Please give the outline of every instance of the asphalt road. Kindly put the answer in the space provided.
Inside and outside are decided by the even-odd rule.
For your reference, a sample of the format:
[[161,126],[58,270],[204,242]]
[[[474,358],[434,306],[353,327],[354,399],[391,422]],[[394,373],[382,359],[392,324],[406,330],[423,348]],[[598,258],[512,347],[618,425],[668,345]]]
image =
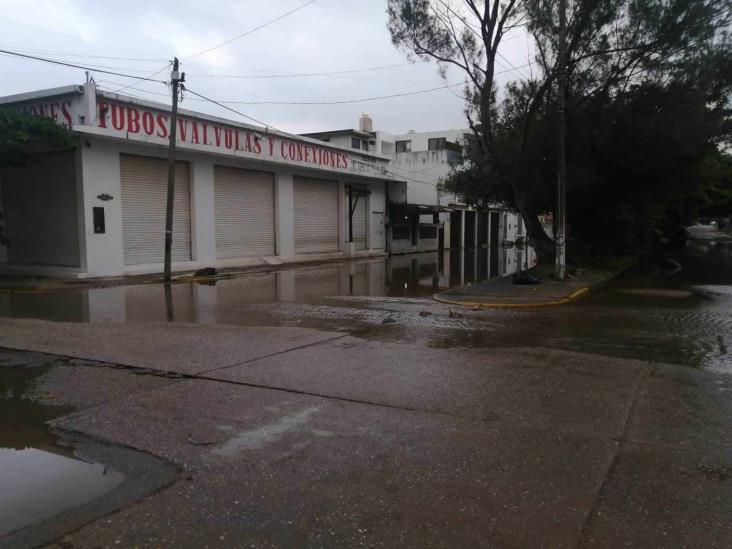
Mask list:
[[[74,357],[48,370],[38,390],[46,399],[75,406],[78,411],[55,420],[52,427],[63,437],[75,437],[157,458],[177,471],[175,477],[134,502],[119,500],[118,511],[95,518],[57,540],[58,548],[137,547],[624,547],[728,547],[732,534],[732,383],[727,375],[676,365],[536,347],[433,347],[428,340],[404,341],[323,329],[179,324],[83,324],[1,319],[0,346]],[[435,307],[431,316],[454,317],[448,308]]]

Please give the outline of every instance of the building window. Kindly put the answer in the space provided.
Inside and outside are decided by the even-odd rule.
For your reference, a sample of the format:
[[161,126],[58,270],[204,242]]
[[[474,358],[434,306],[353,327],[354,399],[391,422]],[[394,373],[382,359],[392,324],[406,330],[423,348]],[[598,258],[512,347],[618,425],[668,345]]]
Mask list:
[[361,150],[361,140],[356,138],[352,138],[352,148]]
[[442,150],[446,149],[446,138],[432,138],[428,139],[428,150],[433,151]]
[[395,146],[396,144],[396,152],[398,153],[411,152],[411,143],[410,139],[405,141],[396,141]]
[[434,225],[420,225],[419,230],[419,236],[420,240],[433,239],[437,239],[437,227]]
[[368,151],[369,149],[369,144],[367,140],[365,140],[362,142],[363,146],[362,147],[364,151]]

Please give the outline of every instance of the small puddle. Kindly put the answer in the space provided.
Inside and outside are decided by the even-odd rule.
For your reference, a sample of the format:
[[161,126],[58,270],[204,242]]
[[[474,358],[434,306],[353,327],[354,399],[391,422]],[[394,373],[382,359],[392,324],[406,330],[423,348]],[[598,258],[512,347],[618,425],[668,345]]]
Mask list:
[[103,465],[80,460],[74,457],[72,449],[60,445],[46,425],[47,421],[70,412],[70,408],[39,403],[26,397],[27,392],[32,389],[38,377],[49,369],[36,355],[0,350],[0,542],[7,534],[37,523],[89,501],[113,489],[125,479],[123,474],[106,469]]
[[27,448],[18,450],[0,447],[0,537],[30,525],[38,523],[59,513],[87,502],[113,489],[123,481],[124,475],[114,471],[107,470],[103,465],[85,462],[36,448]]

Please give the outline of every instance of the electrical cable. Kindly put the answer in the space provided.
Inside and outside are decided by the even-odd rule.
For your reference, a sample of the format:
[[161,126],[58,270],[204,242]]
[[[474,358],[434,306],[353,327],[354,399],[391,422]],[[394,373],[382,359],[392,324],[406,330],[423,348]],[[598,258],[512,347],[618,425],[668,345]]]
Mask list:
[[91,58],[142,62],[151,62],[158,63],[166,60],[165,59],[159,58],[139,57],[135,58],[99,55],[80,53],[62,52],[51,50],[34,49],[3,46],[2,47],[12,48],[15,51],[31,54],[36,54],[49,55],[57,57]]
[[[362,69],[348,69],[335,71],[304,73],[289,73],[262,75],[223,74],[199,73],[191,73],[191,76],[205,77],[210,78],[249,78],[253,79],[286,78],[326,76],[345,74],[349,74],[394,68],[414,65],[415,63],[408,62],[402,63],[364,68]],[[263,72],[272,72],[270,71],[260,71]]]
[[160,80],[156,80],[148,77],[143,77],[106,70],[93,68],[93,67],[59,61],[50,59],[21,53],[8,50],[0,49],[0,54],[5,54],[58,65],[75,68],[117,76],[145,81],[167,84],[168,82]]
[[289,11],[282,14],[275,18],[247,31],[231,39],[187,57],[182,60],[186,61],[205,54],[224,46],[251,34],[294,13],[307,6],[315,2],[317,0],[308,0],[308,1]]
[[[271,129],[287,137],[297,140],[302,140],[303,136],[290,133],[267,124],[251,116],[245,114],[222,103],[209,98],[190,89],[182,85],[183,90],[205,100],[265,127],[264,135]],[[378,165],[374,163],[357,158],[352,157],[351,161],[358,164],[373,168],[383,174],[391,175],[398,178],[407,179],[411,181],[431,185],[437,185],[433,182],[429,182],[409,177],[389,171],[385,166]]]

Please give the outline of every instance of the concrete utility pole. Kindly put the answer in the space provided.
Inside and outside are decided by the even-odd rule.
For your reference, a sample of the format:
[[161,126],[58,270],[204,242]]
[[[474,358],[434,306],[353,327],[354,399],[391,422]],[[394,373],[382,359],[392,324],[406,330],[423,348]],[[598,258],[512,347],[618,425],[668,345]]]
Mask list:
[[557,134],[558,155],[557,172],[557,188],[555,250],[555,278],[561,281],[565,279],[566,269],[566,162],[565,139],[566,130],[565,111],[566,77],[566,0],[559,0],[559,37],[557,67],[558,75]]
[[172,100],[172,110],[169,137],[169,163],[167,197],[165,239],[164,272],[164,281],[169,282],[171,278],[172,231],[175,184],[176,160],[177,128],[177,123],[179,86],[185,79],[185,74],[180,75],[179,70],[179,61],[177,57],[173,60],[173,68],[171,74]]

